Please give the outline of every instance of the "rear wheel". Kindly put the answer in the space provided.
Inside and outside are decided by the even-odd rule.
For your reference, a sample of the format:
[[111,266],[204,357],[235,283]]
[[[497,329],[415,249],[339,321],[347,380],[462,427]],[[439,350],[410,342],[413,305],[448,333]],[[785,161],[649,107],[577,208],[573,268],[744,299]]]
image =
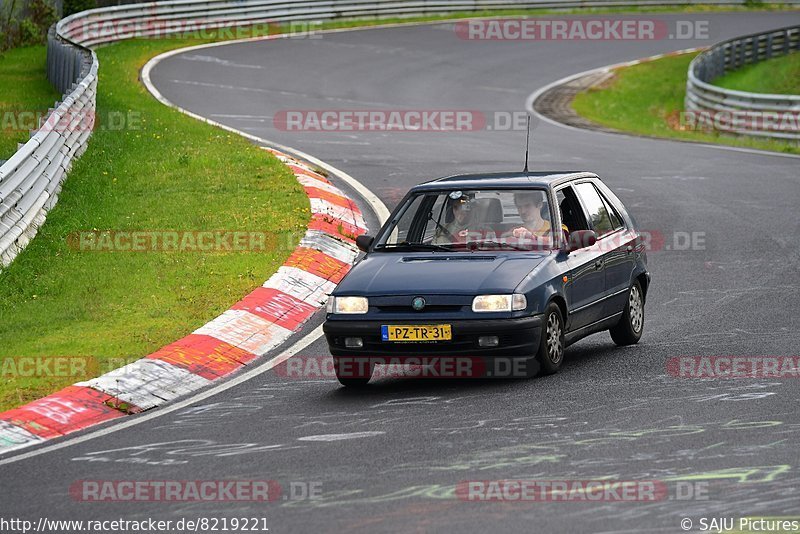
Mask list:
[[342,386],[353,388],[362,388],[366,386],[372,377],[375,365],[369,358],[353,358],[349,357],[341,359],[334,357],[334,368],[337,379]]
[[562,363],[564,354],[564,322],[561,311],[557,304],[551,302],[547,307],[544,316],[544,323],[540,337],[540,344],[536,359],[539,364],[539,373],[545,375],[557,372]]
[[619,346],[629,345],[637,343],[641,337],[643,331],[644,321],[644,298],[639,281],[635,280],[630,289],[628,298],[621,318],[618,324],[609,330],[613,341]]

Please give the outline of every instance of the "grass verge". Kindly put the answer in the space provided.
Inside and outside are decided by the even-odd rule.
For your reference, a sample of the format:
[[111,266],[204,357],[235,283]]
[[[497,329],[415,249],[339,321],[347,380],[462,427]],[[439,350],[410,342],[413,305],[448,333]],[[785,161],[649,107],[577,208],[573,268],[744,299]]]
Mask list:
[[688,66],[696,53],[667,57],[617,70],[612,78],[599,86],[578,94],[571,105],[578,114],[596,123],[626,132],[651,136],[713,143],[781,152],[800,154],[800,146],[785,142],[724,135],[718,133],[686,130],[680,129],[680,114],[684,109],[684,101]]
[[17,149],[18,143],[25,143],[30,137],[30,131],[38,126],[35,118],[46,115],[47,111],[61,96],[48,82],[44,74],[46,67],[46,51],[44,46],[16,48],[0,54],[0,159],[9,159]]
[[718,78],[714,80],[712,84],[729,89],[756,93],[785,94],[800,95],[800,52],[795,52],[790,54],[743,67]]
[[[293,250],[310,216],[307,197],[289,170],[276,159],[240,137],[205,124],[157,103],[137,80],[138,71],[149,58],[168,49],[188,45],[195,41],[129,41],[99,49],[98,120],[88,150],[76,163],[53,210],[37,236],[0,277],[0,410],[11,408],[146,355],[198,328],[268,278]],[[270,250],[247,252],[81,252],[68,242],[72,234],[98,229],[104,231],[172,230],[195,231],[252,231],[266,234]],[[29,377],[14,358],[78,357],[90,358],[86,376],[42,370]]]

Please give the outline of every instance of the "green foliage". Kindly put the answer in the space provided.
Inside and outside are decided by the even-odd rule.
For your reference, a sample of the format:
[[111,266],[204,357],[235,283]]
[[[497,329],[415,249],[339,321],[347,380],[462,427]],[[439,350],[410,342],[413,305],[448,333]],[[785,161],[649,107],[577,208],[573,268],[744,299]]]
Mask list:
[[55,8],[48,0],[12,0],[7,4],[0,5],[0,50],[7,50],[12,48],[42,44],[46,41],[47,32],[50,26],[58,20]]
[[97,7],[97,3],[96,0],[64,0],[63,6],[64,14],[63,12],[64,17],[68,16],[75,13]]

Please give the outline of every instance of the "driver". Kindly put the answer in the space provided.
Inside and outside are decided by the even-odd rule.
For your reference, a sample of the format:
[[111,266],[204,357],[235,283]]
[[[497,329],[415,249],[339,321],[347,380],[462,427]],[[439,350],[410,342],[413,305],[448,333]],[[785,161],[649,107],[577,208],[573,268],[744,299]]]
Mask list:
[[473,215],[474,195],[470,193],[464,193],[460,191],[455,191],[449,194],[449,208],[452,213],[452,220],[444,225],[438,225],[433,242],[435,244],[461,243],[466,242],[470,225],[474,226]]

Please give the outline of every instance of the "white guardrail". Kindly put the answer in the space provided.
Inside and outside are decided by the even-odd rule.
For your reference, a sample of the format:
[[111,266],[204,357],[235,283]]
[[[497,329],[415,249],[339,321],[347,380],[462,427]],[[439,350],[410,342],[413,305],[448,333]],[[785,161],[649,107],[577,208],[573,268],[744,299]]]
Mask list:
[[776,30],[734,38],[717,44],[697,56],[689,65],[685,103],[687,111],[692,113],[694,123],[712,129],[730,132],[742,135],[800,141],[800,132],[798,122],[800,118],[800,95],[762,94],[726,89],[711,83],[714,79],[740,67],[800,50],[800,25]]
[[[300,21],[322,21],[340,18],[356,18],[399,17],[506,9],[654,6],[697,4],[741,5],[746,0],[648,0],[642,1],[618,0],[337,0],[174,0],[170,1],[124,5],[88,10],[62,19],[52,28],[48,37],[47,71],[50,82],[65,95],[63,101],[49,116],[46,121],[24,146],[0,167],[0,267],[8,266],[34,235],[43,222],[47,211],[55,204],[62,183],[74,159],[85,150],[95,117],[98,59],[89,47],[135,37],[147,37],[200,29]],[[785,0],[793,5],[800,0]]]

